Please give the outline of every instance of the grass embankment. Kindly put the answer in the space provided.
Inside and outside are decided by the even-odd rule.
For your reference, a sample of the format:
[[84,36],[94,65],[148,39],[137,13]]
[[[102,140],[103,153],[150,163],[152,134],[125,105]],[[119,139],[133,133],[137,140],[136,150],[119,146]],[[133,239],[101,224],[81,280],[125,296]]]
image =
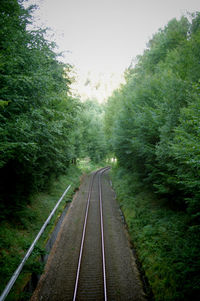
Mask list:
[[44,247],[55,224],[67,203],[70,202],[75,191],[79,187],[80,181],[80,177],[83,171],[72,165],[68,170],[68,173],[53,182],[48,191],[36,194],[32,197],[29,205],[19,212],[16,213],[16,218],[13,220],[9,220],[3,221],[0,225],[0,267],[1,271],[0,276],[0,293],[1,293],[15,270],[21,261],[26,252],[35,238],[40,229],[68,185],[71,184],[72,186],[62,201],[50,223],[41,237],[34,250],[23,269],[16,283],[7,298],[7,300],[18,300],[19,296],[25,299],[29,297],[20,292],[27,282],[32,272],[36,271],[38,274],[44,267],[38,262],[37,257],[44,252]]
[[129,232],[143,270],[148,280],[153,292],[156,301],[198,300],[200,291],[199,278],[199,268],[200,264],[199,259],[199,227],[191,224],[191,219],[186,213],[172,210],[166,205],[164,201],[158,200],[157,196],[144,190],[143,186],[136,181],[138,180],[133,181],[133,175],[128,175],[120,169],[114,168],[112,175],[113,184],[119,201],[127,222]]

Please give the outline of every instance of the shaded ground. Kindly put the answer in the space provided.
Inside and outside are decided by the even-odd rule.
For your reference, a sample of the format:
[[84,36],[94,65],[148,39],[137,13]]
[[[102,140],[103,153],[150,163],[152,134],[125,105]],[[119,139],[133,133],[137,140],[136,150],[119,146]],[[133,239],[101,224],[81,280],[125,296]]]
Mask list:
[[[37,287],[31,299],[32,301],[39,300],[55,300],[59,301],[64,300],[72,300],[73,296],[79,251],[81,240],[82,230],[86,205],[90,179],[91,176],[85,176],[82,184],[78,192],[75,196],[67,213],[63,221],[60,232],[54,245],[46,265],[44,274],[41,277]],[[139,300],[145,300],[139,275],[130,247],[124,227],[121,219],[119,207],[115,199],[115,194],[110,185],[108,174],[107,173],[102,176],[104,227],[106,266],[107,288],[108,300]],[[94,184],[94,188],[91,197],[91,205],[90,205],[85,247],[83,254],[83,266],[80,273],[81,278],[80,283],[80,288],[77,295],[77,300],[103,300],[102,293],[102,285],[100,279],[102,275],[100,268],[100,256],[98,255],[100,246],[98,236],[99,227],[98,206],[98,194],[97,177],[95,177]]]

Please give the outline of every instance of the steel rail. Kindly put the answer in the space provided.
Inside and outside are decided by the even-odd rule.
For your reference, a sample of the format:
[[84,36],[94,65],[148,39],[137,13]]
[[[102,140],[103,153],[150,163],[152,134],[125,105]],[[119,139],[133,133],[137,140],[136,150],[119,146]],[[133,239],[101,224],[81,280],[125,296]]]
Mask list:
[[76,277],[74,292],[73,301],[77,300],[76,299],[77,291],[78,287],[78,283],[79,279],[80,269],[82,257],[83,248],[85,237],[86,227],[88,214],[90,201],[92,189],[94,178],[97,172],[95,172],[92,177],[92,179],[90,183],[88,194],[86,210],[85,215],[83,230],[82,235],[80,251],[79,256],[77,272]]
[[70,189],[71,185],[69,185],[57,203],[47,219],[40,230],[35,239],[28,250],[26,254],[11,278],[0,297],[0,301],[2,301],[6,298],[14,284],[20,273],[24,265],[31,254],[37,242],[44,231],[46,227],[50,221],[56,210],[64,197],[68,191]]
[[104,300],[107,301],[107,293],[106,276],[106,268],[105,255],[105,251],[104,234],[104,230],[103,217],[103,213],[102,196],[102,191],[101,176],[104,172],[108,170],[110,168],[107,168],[100,172],[98,180],[99,192],[99,202],[100,208],[101,226],[101,236],[102,254],[102,261],[103,273],[104,291]]
[[[93,175],[90,183],[88,195],[86,209],[84,222],[82,235],[80,251],[79,256],[77,272],[76,277],[75,286],[74,290],[73,301],[77,300],[76,299],[78,287],[79,278],[80,274],[80,270],[82,258],[83,248],[84,247],[85,235],[87,223],[89,207],[90,203],[91,196],[93,184],[95,175],[100,172],[105,171],[111,167],[107,167],[96,171]],[[107,300],[106,298],[105,301]]]

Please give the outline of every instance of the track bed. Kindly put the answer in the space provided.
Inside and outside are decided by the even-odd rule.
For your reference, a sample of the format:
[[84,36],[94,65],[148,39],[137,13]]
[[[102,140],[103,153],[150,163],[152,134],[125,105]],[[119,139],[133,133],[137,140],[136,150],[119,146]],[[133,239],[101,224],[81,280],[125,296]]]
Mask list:
[[130,247],[125,229],[121,219],[119,207],[115,199],[115,194],[111,187],[107,169],[102,169],[97,172],[89,176],[85,177],[79,191],[74,198],[68,211],[64,219],[60,232],[51,252],[43,274],[33,295],[31,300],[55,300],[59,301],[64,300],[92,300],[96,301],[101,300],[145,300],[139,275]]

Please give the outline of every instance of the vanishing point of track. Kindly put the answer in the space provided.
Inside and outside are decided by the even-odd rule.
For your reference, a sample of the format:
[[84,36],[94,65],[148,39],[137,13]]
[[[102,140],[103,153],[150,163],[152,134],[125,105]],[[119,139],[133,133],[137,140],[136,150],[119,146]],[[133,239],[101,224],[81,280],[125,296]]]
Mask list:
[[[82,300],[98,299],[107,301],[106,274],[105,254],[104,233],[103,213],[102,202],[102,196],[101,175],[110,168],[108,167],[99,170],[92,176],[89,189],[86,209],[84,222],[81,243],[75,286],[74,291],[73,301],[81,299]],[[95,177],[99,178],[98,179],[98,190],[99,200],[96,200],[96,202],[91,202],[91,196]],[[93,250],[91,250],[91,239],[94,239]],[[92,216],[92,211],[93,213],[95,209],[96,214]],[[97,222],[92,221],[94,218]],[[90,240],[89,242],[86,240]]]

